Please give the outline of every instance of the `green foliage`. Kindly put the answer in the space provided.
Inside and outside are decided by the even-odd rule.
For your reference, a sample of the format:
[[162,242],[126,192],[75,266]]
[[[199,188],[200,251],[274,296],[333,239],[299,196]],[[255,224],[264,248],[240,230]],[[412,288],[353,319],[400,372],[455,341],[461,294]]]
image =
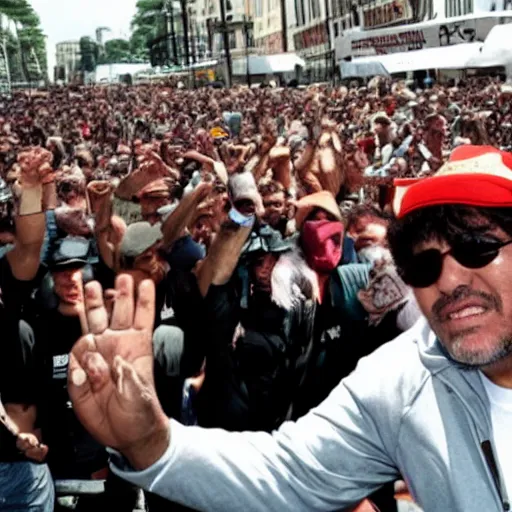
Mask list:
[[0,14],[4,23],[0,23],[0,35],[6,46],[12,81],[32,81],[47,78],[46,38],[41,29],[39,17],[27,0],[0,0]]
[[132,55],[130,41],[122,39],[114,39],[106,42],[105,45],[104,52],[99,59],[99,63],[103,64],[124,63],[128,63],[134,60]]
[[94,40],[91,37],[85,36],[79,40],[80,47],[81,61],[81,70],[85,72],[94,72],[96,68],[98,61],[98,57],[99,53],[98,46]]
[[165,17],[162,13],[165,2],[164,0],[138,0],[136,4],[136,13],[133,18],[131,23],[132,29],[132,35],[130,41],[132,54],[149,61],[149,42],[166,33],[166,22]]

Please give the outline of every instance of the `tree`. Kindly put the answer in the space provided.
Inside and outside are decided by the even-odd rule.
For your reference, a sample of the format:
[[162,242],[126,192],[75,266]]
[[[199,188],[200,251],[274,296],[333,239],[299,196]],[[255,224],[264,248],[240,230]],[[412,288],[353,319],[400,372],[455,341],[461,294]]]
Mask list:
[[138,0],[136,4],[136,13],[133,18],[131,23],[132,31],[130,42],[132,54],[149,61],[149,43],[158,37],[165,35],[167,30],[165,17],[163,11],[165,4],[165,0]]
[[79,42],[80,46],[81,62],[81,70],[84,72],[88,72],[90,73],[95,71],[98,61],[98,57],[99,51],[98,46],[92,38],[88,36],[83,36]]
[[12,80],[19,81],[38,80],[47,76],[46,48],[46,39],[41,29],[39,17],[27,0],[0,0],[0,15],[7,21],[0,24],[0,30],[3,48],[7,53],[7,59],[10,69]]
[[100,62],[105,64],[122,63],[132,62],[134,60],[132,56],[130,41],[122,39],[113,39],[106,42],[104,46],[104,55],[101,55]]

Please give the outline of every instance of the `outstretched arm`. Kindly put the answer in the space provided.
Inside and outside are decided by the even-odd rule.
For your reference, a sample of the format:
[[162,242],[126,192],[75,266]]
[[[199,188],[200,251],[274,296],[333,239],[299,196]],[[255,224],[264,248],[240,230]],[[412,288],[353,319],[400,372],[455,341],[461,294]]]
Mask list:
[[171,213],[162,226],[163,240],[164,249],[169,250],[176,241],[184,235],[185,230],[190,224],[195,215],[196,210],[212,191],[212,184],[202,182],[190,193],[182,198],[176,209]]
[[245,511],[258,512],[293,510],[334,510],[354,505],[383,484],[396,478],[397,471],[394,458],[401,419],[401,395],[389,384],[397,351],[413,345],[403,343],[393,353],[384,346],[383,354],[364,360],[354,374],[341,383],[324,403],[296,423],[286,423],[273,435],[262,433],[234,433],[183,426],[166,418],[156,397],[154,386],[151,336],[154,308],[154,285],[148,281],[141,283],[135,308],[133,282],[128,276],[120,276],[116,284],[117,298],[109,327],[100,285],[95,282],[86,286],[86,302],[88,333],[75,345],[70,356],[69,391],[77,417],[99,442],[120,452],[130,464],[115,454],[112,470],[123,478],[171,500],[199,510],[226,512],[239,510],[242,503]]
[[126,225],[121,218],[112,214],[113,210],[112,199],[112,187],[110,183],[106,181],[93,181],[88,185],[87,189],[90,207],[95,219],[95,237],[102,260],[111,269],[117,269],[119,261],[119,247],[126,230]]
[[204,298],[207,296],[210,285],[222,285],[227,283],[231,277],[238,263],[242,249],[248,238],[253,227],[244,227],[229,221],[222,226],[205,259],[199,263],[195,271],[199,289]]

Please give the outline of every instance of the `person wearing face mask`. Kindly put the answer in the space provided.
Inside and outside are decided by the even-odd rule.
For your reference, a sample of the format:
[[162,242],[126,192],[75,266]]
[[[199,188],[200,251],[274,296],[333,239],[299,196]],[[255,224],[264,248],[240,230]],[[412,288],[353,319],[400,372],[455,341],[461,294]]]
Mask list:
[[369,282],[369,264],[354,264],[342,265],[343,245],[345,230],[340,211],[334,197],[330,192],[322,191],[305,197],[298,201],[297,206],[296,222],[299,233],[299,244],[302,254],[310,269],[314,272],[317,285],[317,289],[314,337],[314,361],[307,377],[310,382],[306,387],[297,411],[301,415],[320,403],[341,379],[353,370],[358,360],[375,348],[373,342],[368,345],[364,339],[364,330],[367,326],[367,314],[357,297],[358,292],[365,289]]
[[[296,220],[300,235],[299,244],[309,267],[315,272],[318,282],[318,291],[314,335],[314,354],[305,385],[301,403],[296,409],[297,417],[308,412],[328,396],[340,380],[352,372],[360,359],[393,338],[412,325],[419,315],[417,307],[407,311],[411,313],[400,324],[391,313],[404,309],[411,301],[412,294],[398,276],[387,267],[375,271],[370,263],[343,265],[343,241],[345,230],[340,211],[332,195],[325,191],[305,197],[298,202]],[[386,486],[370,498],[383,510],[396,510],[392,486]],[[382,286],[392,288],[396,293],[388,294],[382,292]],[[384,258],[388,249],[382,248]]]

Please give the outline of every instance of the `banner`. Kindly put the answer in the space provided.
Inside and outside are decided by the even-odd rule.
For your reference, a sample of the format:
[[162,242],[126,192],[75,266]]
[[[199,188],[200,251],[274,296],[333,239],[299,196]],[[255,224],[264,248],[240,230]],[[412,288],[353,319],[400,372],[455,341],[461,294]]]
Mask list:
[[449,46],[459,44],[477,42],[483,42],[489,33],[492,27],[500,23],[512,22],[512,12],[507,17],[506,13],[497,13],[486,16],[470,16],[433,21],[380,29],[352,32],[337,38],[335,44],[337,61],[351,57],[356,57],[388,54],[435,47]]

